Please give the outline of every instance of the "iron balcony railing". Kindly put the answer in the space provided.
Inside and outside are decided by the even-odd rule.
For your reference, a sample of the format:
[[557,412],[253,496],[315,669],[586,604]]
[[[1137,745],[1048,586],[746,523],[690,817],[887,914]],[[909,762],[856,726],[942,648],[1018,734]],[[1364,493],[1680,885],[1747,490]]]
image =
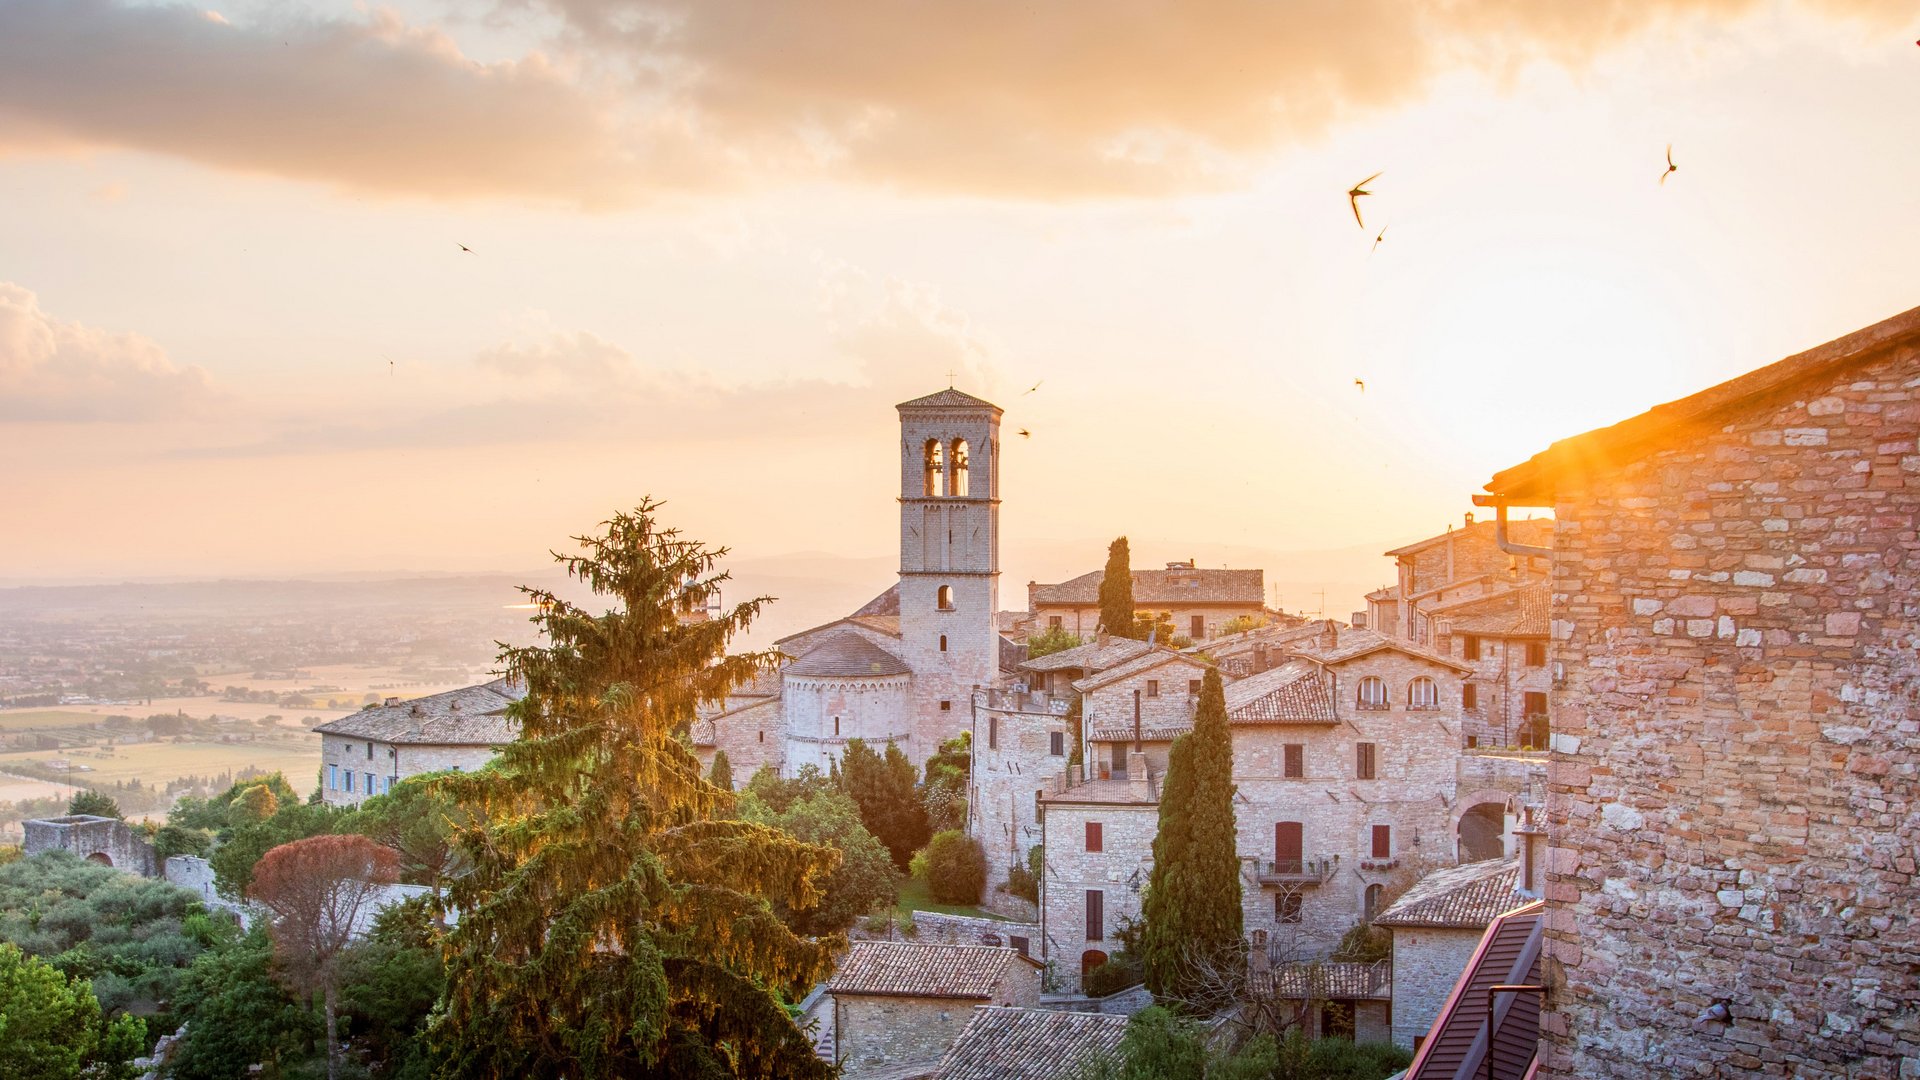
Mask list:
[[1298,884],[1317,885],[1331,877],[1336,868],[1337,857],[1323,857],[1311,859],[1283,859],[1258,861],[1256,868],[1256,878],[1262,884]]

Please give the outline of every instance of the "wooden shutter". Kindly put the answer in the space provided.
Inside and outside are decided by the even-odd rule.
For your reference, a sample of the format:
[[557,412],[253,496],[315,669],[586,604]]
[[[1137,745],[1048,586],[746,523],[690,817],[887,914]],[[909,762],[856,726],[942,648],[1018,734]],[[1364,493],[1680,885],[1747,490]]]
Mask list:
[[1275,851],[1276,871],[1283,873],[1299,873],[1303,860],[1303,824],[1295,821],[1281,821],[1275,823]]
[[1373,825],[1372,830],[1371,845],[1372,857],[1378,859],[1391,858],[1391,825]]
[[1304,744],[1286,744],[1284,750],[1284,776],[1291,778],[1299,778],[1304,776]]
[[1104,893],[1099,890],[1086,890],[1086,928],[1088,941],[1104,941]]
[[1103,852],[1103,827],[1101,822],[1085,822],[1085,850],[1089,853]]

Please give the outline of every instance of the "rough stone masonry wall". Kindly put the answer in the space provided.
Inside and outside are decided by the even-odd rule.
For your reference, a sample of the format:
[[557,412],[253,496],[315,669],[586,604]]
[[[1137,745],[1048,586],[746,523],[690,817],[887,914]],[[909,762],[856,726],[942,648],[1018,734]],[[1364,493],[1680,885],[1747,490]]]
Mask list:
[[[1096,805],[1050,804],[1046,811],[1046,862],[1042,888],[1041,924],[1045,945],[1041,959],[1049,964],[1050,990],[1070,992],[1079,990],[1082,955],[1091,949],[1112,956],[1122,948],[1113,935],[1125,922],[1139,918],[1142,892],[1152,871],[1152,843],[1158,827],[1158,805]],[[1102,938],[1087,940],[1086,893],[1092,889],[1104,893]],[[1102,852],[1086,851],[1086,823],[1102,824]]]
[[64,817],[26,821],[23,826],[24,852],[29,856],[50,850],[67,850],[79,857],[106,864],[127,872],[148,877],[157,876],[154,849],[120,819],[85,815],[70,815]]
[[[1920,662],[1916,662],[1916,586],[1920,356],[1910,345],[1749,410],[1720,430],[1675,433],[1667,449],[1595,482],[1591,490],[1559,495],[1553,657],[1566,663],[1567,683],[1555,696],[1556,747],[1550,801],[1548,980],[1560,987],[1544,1020],[1543,1075],[1572,1078],[1698,1075],[1914,1076],[1920,1064],[1920,941],[1913,920],[1920,827]],[[1693,1020],[1717,1001],[1730,1001],[1733,1023],[1695,1028]]]
[[1411,1049],[1414,1038],[1426,1036],[1484,934],[1484,928],[1393,927],[1392,931],[1392,1042]]
[[857,1076],[909,1063],[938,1061],[971,1017],[974,1007],[987,1004],[1037,1007],[1040,994],[1038,971],[1023,961],[1010,964],[1010,974],[997,985],[992,1000],[873,995],[838,995],[836,1003],[839,1059],[847,1076]]
[[[1041,843],[1035,792],[1054,790],[1055,780],[1066,772],[1071,747],[1068,743],[1066,717],[1048,712],[1022,712],[981,706],[976,709],[974,736],[972,830],[987,854],[988,875],[985,904],[993,908],[1009,898],[997,890],[1007,881],[1009,867],[1027,865],[1027,851]],[[1053,734],[1060,733],[1062,754],[1052,754]]]

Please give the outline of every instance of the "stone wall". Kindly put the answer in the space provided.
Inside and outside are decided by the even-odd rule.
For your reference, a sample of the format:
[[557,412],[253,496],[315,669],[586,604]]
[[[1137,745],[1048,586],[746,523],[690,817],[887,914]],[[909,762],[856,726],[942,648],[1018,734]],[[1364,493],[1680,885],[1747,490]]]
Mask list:
[[914,912],[915,934],[912,941],[922,944],[952,944],[1012,947],[1039,962],[1040,929],[1038,923],[954,915],[928,911]]
[[771,765],[779,772],[785,764],[786,727],[782,698],[772,697],[716,717],[697,721],[693,725],[697,756],[704,770],[710,770],[717,750],[726,752],[736,788],[743,788],[760,766]]
[[[1919,498],[1920,352],[1906,344],[1797,389],[1751,404],[1713,428],[1672,433],[1647,457],[1559,495],[1552,654],[1568,675],[1554,699],[1556,756],[1550,770],[1547,978],[1557,989],[1544,1020],[1543,1077],[1682,1075],[1912,1076],[1920,1056],[1920,933],[1916,933],[1920,684],[1915,597],[1920,588]],[[1694,1021],[1717,1001],[1730,1003],[1732,1024]]]
[[[454,769],[474,771],[484,767],[495,755],[493,747],[472,745],[390,744],[361,738],[322,733],[320,780],[323,802],[333,806],[356,806],[375,793],[385,793],[391,785],[414,776]],[[352,790],[348,791],[342,776],[347,769],[354,773]],[[366,790],[366,777],[374,776],[376,791]]]
[[[997,889],[1006,882],[1009,867],[1026,865],[1027,851],[1041,843],[1036,793],[1051,790],[1065,772],[1071,750],[1063,700],[1050,698],[1027,695],[976,693],[981,704],[976,707],[970,822],[971,831],[986,851],[988,864],[987,903],[1009,899]],[[1059,735],[1061,753],[1053,754],[1054,736]],[[1002,707],[991,707],[987,701],[998,701]]]
[[1392,932],[1392,1042],[1411,1049],[1415,1039],[1427,1035],[1485,932],[1482,928],[1393,927]]
[[130,873],[149,877],[158,876],[154,849],[121,819],[87,815],[69,815],[24,822],[24,853],[29,856],[51,850],[65,850],[87,860],[106,864]]
[[971,1017],[974,1007],[987,1004],[1037,1007],[1040,996],[1039,974],[1032,965],[1015,961],[989,1001],[961,998],[833,994],[838,1058],[847,1077],[857,1077],[915,1062],[937,1062]]
[[[1110,957],[1121,949],[1113,933],[1127,921],[1139,918],[1141,897],[1151,871],[1153,839],[1158,827],[1158,805],[1087,805],[1048,803],[1044,823],[1046,870],[1042,884],[1042,934],[1045,942],[1042,957],[1048,964],[1049,990],[1072,991],[1079,989],[1083,954],[1093,949]],[[1104,918],[1101,937],[1088,939],[1086,894],[1091,890],[1101,892]],[[1103,852],[1086,851],[1086,823],[1100,823]]]

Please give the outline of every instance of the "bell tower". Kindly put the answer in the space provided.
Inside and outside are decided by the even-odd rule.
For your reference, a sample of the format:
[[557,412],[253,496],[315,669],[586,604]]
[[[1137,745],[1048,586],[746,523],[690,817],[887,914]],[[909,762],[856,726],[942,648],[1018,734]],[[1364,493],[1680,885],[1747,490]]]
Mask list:
[[950,388],[897,405],[901,423],[900,565],[899,586],[902,659],[912,668],[916,745],[904,749],[917,764],[936,752],[939,742],[971,727],[971,689],[994,684],[999,674],[999,636],[996,624],[999,569],[999,406]]

